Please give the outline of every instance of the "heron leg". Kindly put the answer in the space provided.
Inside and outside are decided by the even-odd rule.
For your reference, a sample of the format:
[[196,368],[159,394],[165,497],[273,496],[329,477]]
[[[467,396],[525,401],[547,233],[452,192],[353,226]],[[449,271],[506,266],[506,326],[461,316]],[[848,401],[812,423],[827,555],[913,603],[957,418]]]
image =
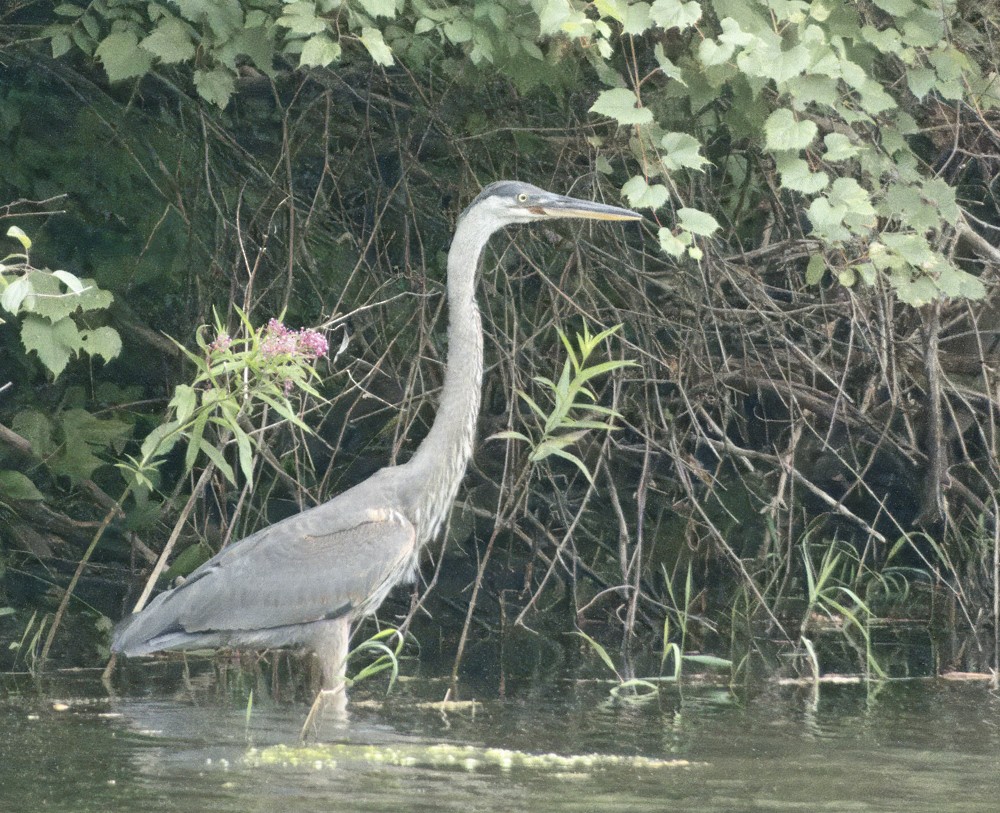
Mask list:
[[350,622],[345,617],[325,622],[322,631],[314,640],[311,646],[319,662],[321,673],[321,688],[314,701],[301,731],[301,739],[305,740],[308,732],[315,726],[320,717],[328,713],[337,720],[342,721],[347,719],[346,666],[350,634]]

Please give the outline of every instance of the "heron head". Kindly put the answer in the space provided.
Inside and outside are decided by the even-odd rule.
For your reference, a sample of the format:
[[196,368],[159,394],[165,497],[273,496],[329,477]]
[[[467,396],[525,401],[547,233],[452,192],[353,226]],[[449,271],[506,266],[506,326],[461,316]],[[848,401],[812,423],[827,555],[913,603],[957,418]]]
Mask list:
[[559,218],[569,218],[623,221],[641,220],[642,216],[634,211],[595,202],[552,193],[530,184],[513,181],[499,181],[486,186],[469,207],[467,211],[485,209],[494,220],[504,225]]

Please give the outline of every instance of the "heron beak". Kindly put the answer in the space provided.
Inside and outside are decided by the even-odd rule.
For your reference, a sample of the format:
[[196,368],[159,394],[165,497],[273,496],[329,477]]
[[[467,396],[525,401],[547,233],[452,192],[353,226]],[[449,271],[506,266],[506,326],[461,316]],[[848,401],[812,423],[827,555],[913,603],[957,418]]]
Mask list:
[[536,213],[556,218],[573,218],[618,221],[636,221],[642,219],[642,215],[636,212],[622,208],[570,197],[554,196],[532,207]]

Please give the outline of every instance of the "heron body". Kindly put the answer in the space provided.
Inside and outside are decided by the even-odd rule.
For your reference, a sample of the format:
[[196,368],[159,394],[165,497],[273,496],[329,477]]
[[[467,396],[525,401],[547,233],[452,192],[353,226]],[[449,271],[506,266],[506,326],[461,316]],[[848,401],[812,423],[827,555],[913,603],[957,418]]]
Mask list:
[[558,195],[524,183],[503,180],[486,187],[460,216],[448,258],[447,291],[449,312],[448,355],[439,408],[430,432],[407,463],[381,469],[368,479],[328,501],[265,528],[224,549],[193,572],[182,584],[157,596],[144,610],[122,621],[114,631],[111,650],[133,657],[159,651],[213,648],[256,649],[295,647],[313,651],[320,661],[323,690],[338,692],[341,711],[347,701],[343,688],[351,624],[376,610],[395,584],[415,577],[422,546],[432,539],[448,516],[472,452],[479,409],[483,366],[483,335],[475,291],[479,261],[490,235],[507,225],[556,218],[639,220],[641,216],[629,210]]

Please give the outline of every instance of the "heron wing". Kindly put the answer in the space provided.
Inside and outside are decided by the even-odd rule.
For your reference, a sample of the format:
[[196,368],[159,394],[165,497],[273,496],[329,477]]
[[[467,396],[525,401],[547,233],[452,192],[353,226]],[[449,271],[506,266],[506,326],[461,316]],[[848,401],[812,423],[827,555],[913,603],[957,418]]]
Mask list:
[[242,641],[269,640],[266,631],[282,629],[283,643],[295,644],[296,627],[348,615],[355,617],[375,610],[393,584],[405,574],[417,551],[415,528],[400,512],[384,506],[392,503],[370,480],[328,502],[272,525],[229,547],[198,568],[181,586],[159,595],[144,611],[130,619],[116,635],[112,648],[134,655],[164,648],[191,648],[221,640],[237,647]]

